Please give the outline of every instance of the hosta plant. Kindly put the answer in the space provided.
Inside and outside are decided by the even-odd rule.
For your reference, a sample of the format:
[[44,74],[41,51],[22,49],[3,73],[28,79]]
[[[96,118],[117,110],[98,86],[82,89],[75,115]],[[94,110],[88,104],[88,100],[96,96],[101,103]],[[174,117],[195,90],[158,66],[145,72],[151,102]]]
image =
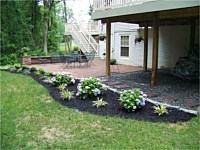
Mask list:
[[129,90],[124,90],[120,95],[120,99],[119,97],[120,103],[120,104],[124,106],[124,108],[128,110],[128,111],[132,111],[133,112],[139,108],[143,107],[144,105],[145,107],[145,103],[147,96],[148,95],[144,94],[143,93],[140,89],[136,88],[137,89]]
[[14,72],[18,70],[14,67],[13,67],[9,68],[10,73],[11,72]]
[[86,78],[81,80],[77,87],[78,91],[76,94],[76,96],[81,97],[79,98],[86,99],[88,97],[92,97],[97,96],[101,94],[108,89],[102,85],[98,79],[94,78],[89,77],[91,78]]
[[23,71],[23,67],[22,67],[18,69],[17,72],[20,73]]
[[155,106],[153,106],[154,112],[158,114],[159,116],[164,114],[168,114],[167,107],[167,105],[163,104],[155,104]]
[[58,87],[60,91],[64,91],[66,87],[65,84],[62,84],[58,86]]
[[32,72],[36,71],[36,67],[31,67],[30,70]]
[[42,74],[38,71],[36,71],[33,73],[37,76],[40,76]]
[[75,93],[67,90],[65,92],[65,90],[61,92],[61,98],[65,100],[71,100],[74,96],[73,97],[74,94]]
[[52,72],[47,72],[46,71],[45,76],[50,77],[53,75]]
[[75,80],[73,79],[71,75],[62,73],[63,74],[58,74],[54,77],[51,78],[53,85],[58,86],[62,84],[65,84],[67,86],[74,84],[75,84]]
[[103,101],[103,98],[99,99],[99,96],[96,101],[93,101],[93,106],[96,106],[97,108],[102,107],[106,105],[107,105],[109,104],[105,101]]
[[40,68],[38,71],[41,73],[39,74],[44,74],[45,73],[44,69]]

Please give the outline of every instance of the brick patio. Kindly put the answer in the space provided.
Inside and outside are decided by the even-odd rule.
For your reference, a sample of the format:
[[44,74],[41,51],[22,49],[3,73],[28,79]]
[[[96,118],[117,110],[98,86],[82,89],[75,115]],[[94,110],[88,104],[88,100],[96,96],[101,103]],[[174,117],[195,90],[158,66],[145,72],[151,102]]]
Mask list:
[[[31,68],[33,66],[37,68],[37,69],[42,68],[46,71],[55,72],[70,72],[73,76],[73,77],[77,78],[86,77],[94,77],[105,76],[106,74],[106,61],[104,60],[94,60],[93,63],[95,64],[92,64],[92,63],[87,66],[85,64],[81,64],[81,66],[80,67],[78,63],[75,64],[75,68],[72,63],[72,65],[71,67],[66,64],[61,63],[45,64],[40,64],[30,65]],[[118,69],[117,67],[117,65],[112,65],[114,66],[110,67],[111,71],[111,74],[114,73],[118,72],[118,70],[119,67],[119,73],[124,73],[136,71],[142,70],[142,67],[138,66],[119,65],[118,65]]]

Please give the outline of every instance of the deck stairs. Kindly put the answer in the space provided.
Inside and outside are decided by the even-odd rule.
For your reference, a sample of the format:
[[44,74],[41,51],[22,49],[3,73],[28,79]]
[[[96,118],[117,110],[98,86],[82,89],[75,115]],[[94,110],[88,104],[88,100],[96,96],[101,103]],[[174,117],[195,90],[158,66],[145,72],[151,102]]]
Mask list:
[[80,48],[83,53],[89,53],[93,51],[97,52],[96,53],[96,57],[97,56],[99,55],[98,44],[94,38],[92,36],[89,31],[88,31],[82,27],[77,24],[73,23],[70,24],[67,24],[68,28],[67,26],[68,34],[69,32],[71,36],[72,36],[76,43]]

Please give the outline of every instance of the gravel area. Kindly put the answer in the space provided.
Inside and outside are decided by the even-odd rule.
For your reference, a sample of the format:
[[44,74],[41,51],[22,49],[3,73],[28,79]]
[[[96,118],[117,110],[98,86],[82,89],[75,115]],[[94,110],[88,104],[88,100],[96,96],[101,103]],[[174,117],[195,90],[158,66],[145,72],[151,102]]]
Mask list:
[[[119,74],[114,74],[110,77],[109,78],[103,77],[101,77],[102,80],[117,81],[128,85],[132,88],[139,88],[143,91],[147,93],[151,92],[152,93],[156,93],[160,96],[149,98],[155,101],[162,102],[172,105],[177,106],[188,109],[197,110],[197,106],[193,107],[189,107],[185,105],[185,101],[188,100],[198,103],[199,101],[199,80],[183,80],[172,75],[170,70],[166,69],[160,69],[157,76],[158,78],[158,85],[154,87],[151,87],[150,83],[151,77],[151,71],[145,71],[147,72],[142,71],[138,71],[129,73]],[[168,98],[173,98],[178,100],[175,101],[165,100]]]

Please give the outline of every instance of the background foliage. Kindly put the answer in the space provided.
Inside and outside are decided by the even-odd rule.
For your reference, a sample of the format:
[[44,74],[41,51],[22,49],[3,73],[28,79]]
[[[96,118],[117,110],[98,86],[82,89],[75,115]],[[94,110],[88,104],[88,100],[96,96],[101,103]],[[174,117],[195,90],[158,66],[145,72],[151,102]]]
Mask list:
[[[9,64],[13,64],[19,62],[19,58],[21,54],[22,47],[28,46],[31,51],[27,54],[40,55],[46,54],[42,52],[44,47],[44,15],[46,12],[47,18],[47,25],[48,23],[47,32],[47,52],[57,51],[60,41],[63,41],[64,33],[64,10],[63,1],[59,0],[40,0],[20,1],[14,0],[12,1],[6,0],[0,2],[1,6],[1,11],[0,9],[1,17],[1,27],[0,34],[1,38],[0,39],[1,57],[0,59],[1,65]],[[68,21],[74,21],[73,15],[73,11],[67,7],[67,15]],[[47,4],[44,10],[44,1]]]

